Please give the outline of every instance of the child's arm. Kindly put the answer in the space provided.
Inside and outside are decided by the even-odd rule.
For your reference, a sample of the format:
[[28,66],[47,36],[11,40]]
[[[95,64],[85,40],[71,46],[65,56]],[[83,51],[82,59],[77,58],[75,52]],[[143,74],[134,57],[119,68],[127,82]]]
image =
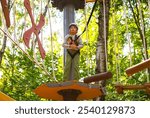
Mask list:
[[70,45],[71,49],[75,50],[79,50],[83,47],[82,40],[80,37],[76,40],[78,41],[78,45],[77,47],[75,43],[72,43],[72,45]]
[[77,40],[78,40],[78,44],[77,48],[79,49],[83,48],[82,38],[81,40],[80,36]]
[[67,49],[71,49],[70,44],[68,42],[69,35],[66,35],[64,41],[63,45],[62,46]]

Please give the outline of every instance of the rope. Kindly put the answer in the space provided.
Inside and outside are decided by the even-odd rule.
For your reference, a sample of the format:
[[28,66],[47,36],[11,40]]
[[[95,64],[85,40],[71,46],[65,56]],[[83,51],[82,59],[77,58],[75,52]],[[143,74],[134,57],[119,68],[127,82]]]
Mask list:
[[[114,12],[112,18],[112,24],[113,34],[113,38],[115,46],[114,48],[115,52],[116,62],[116,72],[117,84],[119,81],[119,75],[118,72],[119,74],[118,66],[118,62],[117,64],[118,58],[118,56],[116,52],[117,49],[118,39],[119,38],[115,37],[115,30],[116,24],[114,23],[116,20],[114,16]],[[117,39],[117,40],[114,39],[118,38]]]
[[[51,45],[51,50],[52,54],[51,52],[52,60],[52,68],[53,78],[57,81],[54,70],[54,59],[53,52],[54,54],[53,47],[53,42],[52,29],[51,16],[51,5],[49,10],[48,8],[49,20],[50,35]],[[51,2],[51,1],[50,0],[50,2]]]
[[[117,38],[115,44],[116,49],[115,50],[116,60],[116,66],[117,78],[117,82],[119,82],[120,72],[120,63],[118,62],[120,58],[119,57],[119,50],[118,41],[118,37],[115,38]],[[118,32],[118,29],[116,29],[116,32]],[[118,55],[116,51],[116,50],[118,51]],[[116,36],[118,35],[117,33]],[[116,24],[115,23],[115,25],[116,25]],[[114,38],[114,40],[115,40],[115,39]]]
[[43,3],[42,5],[43,1],[41,0],[40,1],[40,6],[41,4],[40,10],[42,14],[42,9]]
[[[144,51],[145,55],[145,59],[148,59],[147,55],[146,44],[146,40],[144,30],[144,23],[142,15],[141,4],[140,0],[138,0],[139,6],[140,17],[141,21],[142,33],[143,39]],[[150,80],[148,72],[148,69],[146,69],[147,81],[148,83]]]
[[[116,60],[116,76],[117,80],[116,78],[118,84],[119,83],[120,83],[119,79],[120,75],[120,63],[118,62],[119,60],[119,53],[118,40],[118,29],[116,25],[116,19],[114,14],[115,14],[113,11],[112,22],[113,26],[112,24],[113,34],[113,38],[115,46],[114,47],[115,54]],[[113,7],[115,7],[116,4],[114,3]],[[117,30],[115,30],[115,29],[116,29]],[[116,31],[116,34],[115,32]],[[117,54],[117,52],[118,52],[118,53]]]
[[45,6],[45,10],[44,10],[43,14],[45,17],[48,9],[49,4],[51,1],[52,0],[48,0],[47,5]]
[[[51,0],[48,0],[46,6],[45,5],[45,10],[44,10],[43,14],[45,17],[48,10],[49,3],[51,3]],[[52,68],[53,73],[52,71],[53,75],[53,79],[57,82],[57,80],[55,76],[54,69],[54,64],[53,63],[54,61],[52,61],[52,67],[53,69]],[[44,60],[42,60],[42,65],[45,71],[47,71],[47,70],[44,64]],[[50,22],[50,28],[51,26],[51,20]],[[52,60],[53,60],[53,53],[52,55]],[[52,34],[51,32],[51,36],[52,38]],[[42,2],[42,1],[41,0],[41,2]],[[42,13],[42,10],[41,11]],[[51,31],[52,31],[52,30],[51,29]],[[42,35],[42,34],[41,33],[41,35]],[[51,45],[51,47],[52,47],[52,46]],[[50,78],[51,78],[51,77],[50,76]]]
[[127,15],[126,4],[126,0],[123,0],[124,14],[125,19],[126,31],[126,35],[127,33],[126,37],[129,43],[128,42],[129,50],[129,56],[130,62],[129,66],[133,65],[132,64],[132,60],[131,49],[131,40],[129,32],[128,23]]
[[146,55],[146,43],[145,38],[144,27],[144,23],[142,15],[141,7],[141,3],[140,0],[138,0],[139,5],[139,9],[141,22],[142,33],[143,39],[144,51],[145,55],[145,59],[148,59]]
[[105,56],[106,60],[105,58],[106,68],[106,72],[108,68],[107,60],[108,62],[107,55],[107,42],[106,29],[106,8],[105,4],[106,6],[105,0],[103,0],[103,6],[104,20],[104,35],[105,49]]
[[[89,43],[88,39],[89,39],[88,35],[88,31],[87,18],[87,13],[86,4],[86,0],[84,0],[85,4],[84,10],[85,22],[85,26],[86,38],[87,52],[88,53],[90,53],[89,52],[88,49],[89,51]],[[88,54],[87,53],[86,59],[87,60],[88,74],[88,76],[90,72],[89,65],[89,54]]]
[[[41,43],[43,46],[43,30],[41,30]],[[41,0],[41,7],[40,10],[42,15],[42,9],[43,3],[42,5],[43,1]]]
[[[12,33],[14,33],[13,37],[15,41],[17,41],[16,38],[16,20],[15,16],[16,12],[16,5],[14,3],[13,12],[13,22],[14,20],[13,24],[14,28],[14,32]],[[13,64],[12,69],[13,67],[12,72],[12,78],[14,74],[14,67],[15,63],[14,62],[14,58],[15,54],[14,45],[12,46],[13,50],[12,48],[13,53],[12,51],[13,55],[12,53],[13,57],[12,55],[13,59],[12,60],[12,66]]]
[[[53,73],[52,71],[53,77],[53,78],[56,82],[57,81],[55,76],[54,69],[53,64],[54,66],[53,61],[54,63],[53,58],[53,51],[52,53],[52,66],[53,70],[52,68]],[[45,70],[47,70],[44,63],[44,60],[42,58],[42,65]],[[45,9],[48,8],[49,3],[51,3],[51,0],[49,1],[48,2],[45,8]],[[43,31],[41,31],[41,39],[43,39]],[[42,0],[41,2],[41,14],[42,12]],[[44,11],[45,15],[46,15],[47,10]],[[50,22],[50,28],[51,26],[51,20]],[[41,40],[42,42],[44,41],[42,40]],[[46,11],[46,12],[45,13],[45,11]],[[52,37],[52,34],[51,35]]]
[[[31,49],[33,52],[33,56],[34,60],[38,61],[37,60],[36,55],[36,49],[35,51],[36,47],[37,39],[35,39],[35,35],[32,35],[33,41],[32,39],[32,44],[31,48],[33,49]],[[33,16],[36,20],[35,16],[34,12],[35,13],[34,7],[35,9],[34,2],[33,0],[32,2],[32,6],[33,10],[32,8]]]
[[148,0],[148,1],[149,13],[150,15],[150,0]]
[[[131,40],[129,32],[128,23],[127,15],[126,4],[126,0],[123,0],[124,14],[125,19],[126,31],[126,37],[128,42],[129,52],[129,65],[131,68],[132,64],[132,54],[131,51],[132,53],[131,48],[132,48],[131,45]],[[128,78],[130,79],[133,77],[131,76]]]
[[95,8],[98,0],[96,0],[94,4],[91,12],[87,22],[85,27],[81,34],[76,38],[78,38],[86,31],[86,27],[87,27],[90,21]]

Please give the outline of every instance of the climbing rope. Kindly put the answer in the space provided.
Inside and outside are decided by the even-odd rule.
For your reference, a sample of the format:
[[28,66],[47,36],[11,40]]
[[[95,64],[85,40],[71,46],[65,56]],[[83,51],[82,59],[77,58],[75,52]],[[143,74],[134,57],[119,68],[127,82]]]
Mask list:
[[145,59],[147,59],[149,58],[145,55],[147,55],[146,50],[146,42],[144,28],[144,23],[142,13],[141,7],[141,3],[140,0],[138,0],[139,8],[140,15],[141,25],[142,32],[143,40],[143,45],[144,49]]
[[[52,34],[51,20],[51,14],[50,16],[51,12],[50,10],[49,12],[49,9],[46,8],[48,8],[48,4],[50,7],[49,3],[51,3],[51,0],[48,0],[47,4],[45,8],[45,12],[46,11],[48,10],[48,11],[49,15],[48,13],[49,17],[47,18],[49,18],[50,30],[51,43],[52,53],[52,70],[53,80],[57,81],[54,70],[54,65],[53,52],[53,47]],[[44,60],[42,60],[42,65],[46,70],[46,67],[44,63]],[[43,36],[43,31],[41,31],[41,39],[43,39],[43,37],[42,34]],[[42,12],[42,2],[44,1],[41,1],[41,14]],[[46,12],[43,13],[46,15]],[[49,8],[51,9],[51,7]]]
[[88,71],[87,72],[89,77],[90,70],[89,67],[90,67],[89,64],[90,63],[89,58],[89,50],[88,52],[89,48],[89,42],[88,38],[89,40],[88,34],[88,30],[87,17],[87,11],[86,4],[86,0],[84,0],[85,4],[84,10],[85,22],[85,26],[86,38],[87,52],[86,60],[86,64],[87,66],[85,67],[88,67]]
[[[132,64],[132,53],[131,48],[132,50],[131,43],[131,39],[128,26],[127,12],[126,5],[126,0],[123,0],[123,4],[124,14],[125,22],[126,30],[125,34],[126,32],[126,36],[125,36],[128,42],[129,52],[129,65],[131,68]],[[131,76],[128,78],[130,79],[133,77]]]
[[90,21],[93,14],[95,8],[98,0],[96,0],[94,4],[91,12],[87,22],[85,27],[81,34],[76,38],[79,38],[82,34],[83,36],[83,34],[86,30],[86,28],[88,25]]
[[[13,27],[14,25],[13,31],[14,29],[13,33],[13,37],[14,41],[18,42],[18,40],[16,40],[16,16],[15,18],[16,10],[16,5],[14,3],[13,10]],[[12,68],[14,68],[15,62],[14,63],[15,52],[15,48],[14,50],[15,45],[13,45],[12,48],[12,66],[13,64]],[[12,78],[14,74],[14,69],[12,69]]]
[[49,3],[51,3],[51,0],[48,0],[47,5],[46,3],[45,9],[43,13],[43,14],[45,17],[48,9]]
[[[32,40],[33,38],[32,42],[32,46],[33,56],[34,60],[38,61],[36,57],[36,49],[35,51],[36,47],[37,39],[35,39],[35,35],[32,35]],[[35,8],[34,1],[32,1],[32,8],[33,16],[36,20],[35,15]],[[39,32],[42,33],[42,31]]]
[[[116,64],[116,74],[117,82],[119,82],[119,69],[118,69],[120,65],[118,63],[119,59],[118,55],[116,51],[118,50],[118,38],[119,37],[115,36],[115,30],[114,30],[113,31],[113,38],[115,46],[114,50],[115,50]],[[116,23],[115,25],[114,23],[113,28],[114,29],[115,29],[116,25],[115,27]],[[113,21],[115,21],[115,18],[113,18]],[[117,34],[116,33],[116,35],[117,35]]]
[[[119,61],[119,55],[118,54],[119,53],[118,50],[120,50],[118,49],[118,37],[117,36],[118,34],[117,33],[118,31],[116,31],[116,34],[115,34],[115,29],[117,30],[117,28],[116,28],[116,22],[115,21],[116,21],[115,15],[113,15],[112,22],[113,22],[113,25],[112,26],[113,28],[112,29],[113,29],[113,40],[114,40],[114,44],[116,45],[114,46],[115,56],[116,57],[116,78],[117,78],[117,82],[119,82],[119,77],[121,76],[119,74],[120,73],[120,70],[119,69],[120,69],[120,63],[117,62]],[[113,13],[114,14],[114,13]],[[118,52],[118,53],[117,52]]]
[[132,60],[131,47],[131,39],[128,26],[127,12],[126,5],[126,0],[123,0],[124,16],[125,18],[126,34],[126,37],[128,42],[129,52],[129,61],[130,59],[129,65],[131,68],[132,64]]
[[148,0],[148,1],[149,13],[150,15],[150,0]]
[[[48,18],[49,22],[50,33],[49,31],[50,35],[51,46],[51,50],[52,62],[52,67],[53,79],[57,81],[55,74],[54,67],[55,69],[54,64],[54,57],[53,53],[54,55],[53,45],[53,41],[52,28],[51,15],[52,8],[50,4],[50,6],[48,10],[48,15],[49,17],[48,16],[49,20]],[[50,0],[50,2],[51,2],[51,1]]]

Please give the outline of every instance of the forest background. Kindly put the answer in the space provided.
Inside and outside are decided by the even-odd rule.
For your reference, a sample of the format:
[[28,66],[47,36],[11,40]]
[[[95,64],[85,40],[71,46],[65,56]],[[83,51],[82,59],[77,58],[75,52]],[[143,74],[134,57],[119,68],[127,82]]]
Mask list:
[[[10,2],[11,26],[8,31],[13,40],[14,40],[36,60],[40,62],[40,65],[44,66],[50,75],[47,75],[47,73],[33,62],[8,38],[0,31],[0,90],[6,94],[19,101],[24,100],[24,101],[31,100],[47,100],[37,96],[33,91],[36,88],[40,85],[47,82],[58,81],[62,81],[63,73],[63,50],[62,46],[63,40],[63,13],[49,5],[49,9],[46,16],[46,23],[44,27],[39,35],[46,51],[46,58],[42,62],[40,55],[38,51],[38,46],[35,46],[34,41],[35,37],[36,36],[32,35],[31,49],[27,49],[24,44],[23,39],[23,34],[27,29],[31,27],[31,23],[30,18],[23,4],[23,0],[15,0],[15,2]],[[150,96],[144,91],[140,90],[136,91],[125,91],[124,94],[118,95],[114,87],[116,83],[127,84],[143,84],[149,81],[145,70],[138,73],[129,78],[124,71],[129,67],[133,65],[141,62],[144,58],[145,53],[144,52],[143,41],[140,34],[143,27],[144,34],[146,41],[148,56],[150,53],[150,4],[149,0],[111,0],[109,13],[109,29],[107,45],[107,58],[108,71],[111,71],[113,73],[113,77],[107,81],[106,88],[107,94],[105,99],[109,101],[134,100],[150,100]],[[88,26],[86,33],[84,33],[82,37],[84,45],[84,47],[81,51],[80,66],[80,70],[81,82],[83,78],[95,74],[96,60],[96,51],[98,35],[98,21],[100,5],[97,4],[91,20]],[[76,22],[79,27],[79,35],[86,25],[87,18],[89,17],[93,3],[87,3],[86,7],[85,9],[76,11]],[[39,14],[43,12],[45,5],[47,4],[45,0],[32,0],[31,5],[33,9],[33,13],[37,23],[39,19]],[[0,7],[0,26],[2,29],[6,29],[3,13]]]

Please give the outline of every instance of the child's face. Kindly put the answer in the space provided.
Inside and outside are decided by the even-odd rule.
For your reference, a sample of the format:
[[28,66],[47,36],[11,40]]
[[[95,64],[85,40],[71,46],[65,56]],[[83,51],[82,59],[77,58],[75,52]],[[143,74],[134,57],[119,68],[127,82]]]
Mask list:
[[71,35],[75,35],[77,32],[77,28],[75,26],[71,26],[69,30],[69,32]]

